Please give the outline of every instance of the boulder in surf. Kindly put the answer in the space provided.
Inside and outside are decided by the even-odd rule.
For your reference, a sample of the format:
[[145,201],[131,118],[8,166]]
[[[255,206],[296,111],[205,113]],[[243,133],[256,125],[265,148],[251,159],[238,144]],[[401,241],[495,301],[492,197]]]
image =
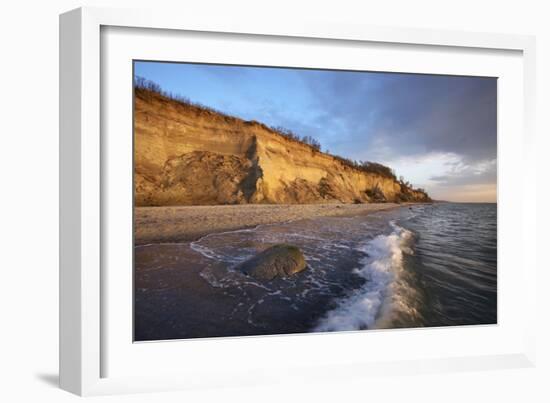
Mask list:
[[299,248],[295,246],[286,244],[277,244],[263,251],[241,264],[238,269],[245,274],[259,280],[271,280],[282,277],[289,277],[306,269],[307,265],[303,254]]

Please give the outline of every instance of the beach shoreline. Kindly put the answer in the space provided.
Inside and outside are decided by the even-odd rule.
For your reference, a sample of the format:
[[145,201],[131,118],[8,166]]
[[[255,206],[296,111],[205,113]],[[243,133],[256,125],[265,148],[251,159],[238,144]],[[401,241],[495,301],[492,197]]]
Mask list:
[[134,212],[134,246],[161,243],[191,242],[209,234],[252,228],[264,224],[271,224],[320,217],[345,217],[360,216],[379,211],[387,210],[414,205],[419,203],[372,203],[368,204],[251,204],[229,205],[179,206],[147,207],[135,207]]

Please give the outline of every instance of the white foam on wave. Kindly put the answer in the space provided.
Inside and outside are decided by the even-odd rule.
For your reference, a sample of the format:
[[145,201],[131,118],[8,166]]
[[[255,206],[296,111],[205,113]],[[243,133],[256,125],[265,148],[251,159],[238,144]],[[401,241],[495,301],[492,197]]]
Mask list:
[[391,314],[392,306],[394,301],[402,303],[401,299],[391,294],[399,288],[399,277],[403,269],[403,253],[413,253],[409,246],[412,237],[412,233],[391,221],[392,231],[390,235],[380,235],[369,241],[358,249],[369,255],[361,261],[362,267],[354,271],[366,280],[365,284],[351,295],[341,300],[336,308],[328,312],[317,325],[314,331],[335,331],[358,330],[376,327],[376,323],[380,318]]
[[[279,223],[263,224],[259,224],[254,227],[220,232],[216,232],[204,235],[195,241],[190,242],[189,245],[192,250],[211,260],[224,261],[232,263],[238,263],[246,259],[248,256],[237,258],[218,253],[214,249],[202,244],[206,241],[213,238],[235,234],[244,233],[254,233],[264,227],[268,227],[278,225],[285,225],[297,220],[289,220]],[[154,245],[156,244],[149,244]]]
[[229,234],[243,233],[252,232],[256,231],[260,226],[260,225],[252,228],[248,228],[221,232],[208,234],[202,237],[195,241],[189,243],[190,248],[194,251],[209,259],[220,261],[226,261],[235,263],[240,261],[240,259],[236,259],[233,257],[218,253],[213,249],[203,244],[203,242],[211,238],[222,236]]

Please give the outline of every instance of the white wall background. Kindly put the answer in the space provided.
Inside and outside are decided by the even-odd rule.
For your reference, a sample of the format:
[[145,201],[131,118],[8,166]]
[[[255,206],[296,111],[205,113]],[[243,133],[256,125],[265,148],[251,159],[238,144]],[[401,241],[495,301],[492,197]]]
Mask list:
[[[81,5],[120,7],[180,7],[182,13],[218,14],[230,18],[233,13],[244,13],[255,19],[311,18],[380,25],[460,29],[478,31],[532,34],[537,36],[539,171],[539,226],[538,233],[539,261],[545,258],[544,229],[549,223],[547,211],[543,211],[548,194],[548,151],[550,128],[547,117],[550,106],[550,34],[549,13],[543,1],[462,0],[458,1],[417,0],[355,1],[347,0],[317,1],[279,0],[270,2],[237,0],[170,1],[166,0],[74,1],[11,0],[0,5],[0,81],[0,174],[0,313],[0,399],[7,402],[28,401],[56,402],[75,401],[76,397],[57,389],[58,279],[58,14]],[[541,271],[539,292],[538,367],[533,369],[355,379],[345,383],[266,387],[92,398],[101,401],[155,402],[162,401],[248,402],[313,401],[430,401],[438,402],[491,401],[550,401],[550,376],[549,277],[547,272]]]

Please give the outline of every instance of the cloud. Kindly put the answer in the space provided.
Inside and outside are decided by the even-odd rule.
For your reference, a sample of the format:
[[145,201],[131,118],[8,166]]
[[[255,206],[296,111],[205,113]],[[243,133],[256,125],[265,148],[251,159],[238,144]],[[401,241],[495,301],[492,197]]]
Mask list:
[[[470,160],[481,160],[494,157],[496,148],[496,79],[448,76],[397,74],[386,74],[380,77],[373,73],[366,75],[355,73],[331,73],[321,85],[309,79],[311,90],[319,101],[319,106],[327,111],[325,116],[346,122],[344,136],[354,143],[350,146],[343,146],[343,152],[352,152],[359,157],[361,153],[374,158],[387,158],[389,154],[401,156],[433,152],[451,152],[459,154]],[[363,145],[359,151],[356,145]]]
[[461,160],[456,164],[450,165],[447,171],[440,175],[431,176],[429,180],[439,185],[444,185],[448,186],[453,185],[476,184],[487,184],[496,183],[497,172],[496,171],[497,166],[496,159],[491,160],[487,160],[475,163],[470,165],[466,164]]
[[[466,185],[480,185],[496,188],[497,80],[492,78],[399,74],[386,74],[332,73],[322,82],[308,78],[309,87],[318,102],[318,107],[325,109],[324,123],[341,121],[339,141],[333,141],[331,147],[335,152],[359,160],[375,160],[391,166],[413,183],[449,198],[456,198],[459,187],[471,197],[474,188],[465,189]],[[492,194],[484,188],[484,196]],[[325,144],[327,139],[322,138],[321,142]]]

